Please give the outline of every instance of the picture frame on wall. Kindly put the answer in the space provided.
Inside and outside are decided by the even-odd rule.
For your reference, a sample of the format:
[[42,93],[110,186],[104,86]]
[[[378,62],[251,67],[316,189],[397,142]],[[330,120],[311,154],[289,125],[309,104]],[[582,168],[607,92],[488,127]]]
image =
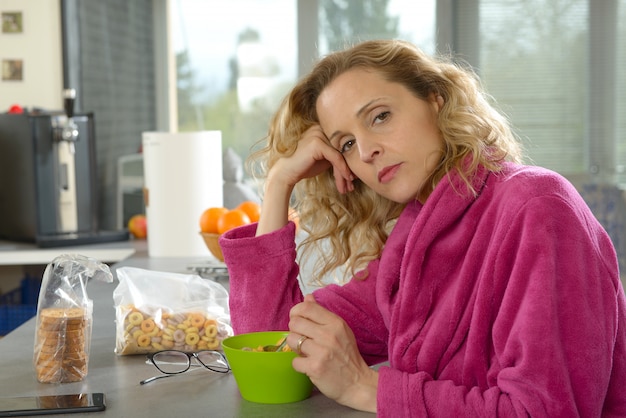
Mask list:
[[22,12],[2,12],[1,16],[2,18],[2,33],[23,33],[23,17]]
[[15,59],[2,59],[2,81],[23,81],[23,60]]

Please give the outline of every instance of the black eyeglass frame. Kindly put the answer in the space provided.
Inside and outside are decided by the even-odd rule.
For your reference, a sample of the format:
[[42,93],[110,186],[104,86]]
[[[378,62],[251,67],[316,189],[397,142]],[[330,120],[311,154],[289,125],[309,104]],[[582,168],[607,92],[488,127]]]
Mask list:
[[[230,371],[230,367],[224,354],[216,350],[203,350],[196,352],[188,352],[170,349],[168,350],[163,350],[151,353],[147,355],[149,361],[162,373],[169,375],[174,375],[187,372],[191,367],[192,358],[196,359],[200,365],[211,371],[218,373],[227,373]],[[154,361],[154,356],[161,355],[164,353],[171,353],[184,354],[187,356],[187,367],[182,370],[174,372],[169,371],[165,371],[158,366],[157,362]],[[199,355],[203,353],[210,353],[215,354],[225,363],[225,368],[215,368],[202,362]]]

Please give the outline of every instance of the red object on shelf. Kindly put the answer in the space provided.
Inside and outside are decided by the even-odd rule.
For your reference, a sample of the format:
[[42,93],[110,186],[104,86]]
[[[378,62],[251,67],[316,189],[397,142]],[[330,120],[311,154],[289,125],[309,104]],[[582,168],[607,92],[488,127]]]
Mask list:
[[9,109],[8,113],[11,114],[22,114],[24,113],[23,109],[20,105],[14,104]]

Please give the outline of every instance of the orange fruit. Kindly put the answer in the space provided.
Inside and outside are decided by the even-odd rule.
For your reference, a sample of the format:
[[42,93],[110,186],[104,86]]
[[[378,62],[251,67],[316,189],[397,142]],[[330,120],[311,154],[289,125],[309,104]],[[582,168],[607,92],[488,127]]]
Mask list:
[[141,214],[136,214],[131,217],[128,222],[128,230],[135,238],[140,239],[145,239],[147,236],[147,220],[145,215]]
[[258,222],[260,217],[261,205],[255,202],[251,201],[245,201],[240,204],[237,208],[245,212],[249,217],[251,222]]
[[208,233],[218,233],[218,229],[217,224],[220,216],[229,211],[228,209],[223,207],[212,207],[205,210],[201,215],[199,222],[201,232]]
[[217,233],[221,234],[234,228],[251,223],[250,219],[246,213],[242,210],[238,209],[233,209],[228,211],[220,216],[217,222]]

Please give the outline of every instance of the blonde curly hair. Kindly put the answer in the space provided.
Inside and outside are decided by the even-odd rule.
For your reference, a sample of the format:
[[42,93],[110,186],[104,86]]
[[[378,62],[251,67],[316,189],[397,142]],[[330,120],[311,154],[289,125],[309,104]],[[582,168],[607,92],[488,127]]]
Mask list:
[[[263,177],[279,159],[294,153],[301,135],[310,127],[319,123],[315,104],[322,91],[339,75],[354,68],[375,71],[388,81],[402,84],[419,98],[425,99],[433,93],[442,97],[444,102],[436,121],[443,138],[442,157],[438,166],[431,174],[420,194],[420,199],[426,199],[439,181],[453,171],[458,172],[469,193],[476,194],[471,185],[471,177],[481,165],[492,171],[498,171],[505,160],[521,162],[521,148],[506,118],[490,104],[491,99],[484,91],[477,76],[469,68],[444,57],[437,58],[429,56],[410,43],[397,40],[375,40],[361,43],[345,50],[330,54],[319,61],[308,75],[301,79],[284,100],[271,121],[269,132],[259,148],[248,160],[249,168]],[[360,181],[355,181],[355,191],[341,195],[335,185],[331,168],[318,176],[300,181],[294,189],[293,205],[299,213],[301,228],[309,234],[301,244],[305,258],[314,253],[317,259],[314,268],[314,281],[321,281],[322,277],[342,267],[346,276],[366,277],[355,273],[364,268],[368,262],[379,257],[391,229],[405,205],[381,197]]]

